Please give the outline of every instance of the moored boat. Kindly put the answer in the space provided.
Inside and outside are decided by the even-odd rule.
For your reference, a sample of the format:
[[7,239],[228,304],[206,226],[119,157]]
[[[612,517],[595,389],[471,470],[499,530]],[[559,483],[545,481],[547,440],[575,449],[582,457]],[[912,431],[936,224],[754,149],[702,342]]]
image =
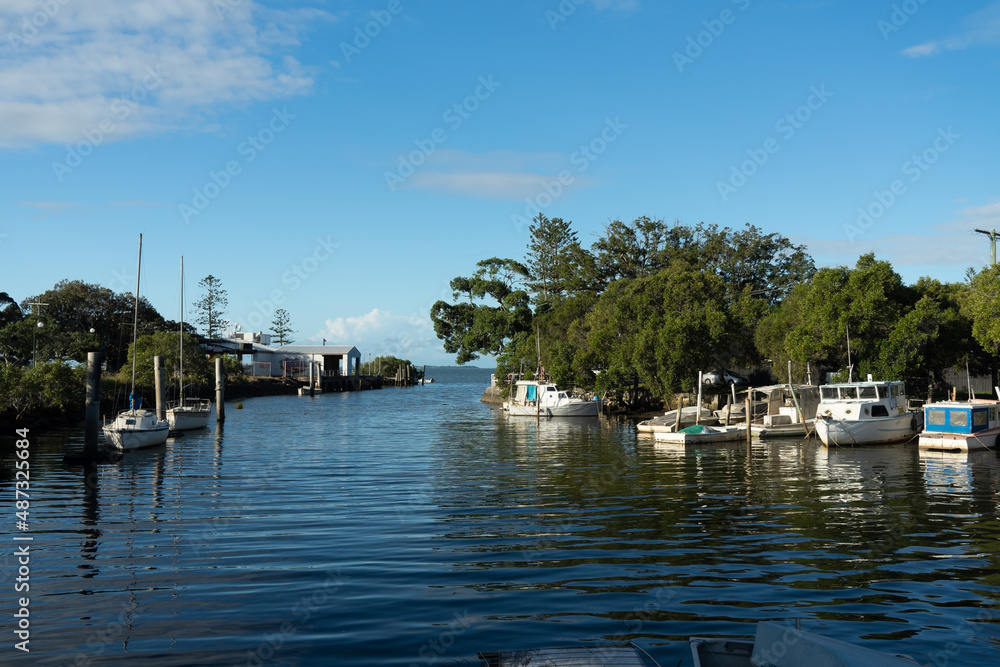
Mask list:
[[181,285],[180,290],[179,357],[179,397],[176,403],[168,405],[166,412],[167,421],[171,430],[188,430],[207,427],[211,411],[211,402],[206,399],[184,398],[184,368],[183,364],[184,356],[183,340],[184,335],[183,268],[183,257],[181,257],[180,276]]
[[880,382],[867,381],[862,382],[828,384],[820,387],[820,401],[817,411],[815,427],[817,435],[825,446],[854,446],[884,444],[906,441],[915,437],[922,429],[923,416],[921,412],[908,410],[905,383],[901,381]]
[[600,399],[587,400],[570,396],[568,392],[559,389],[555,383],[521,380],[516,382],[514,397],[504,405],[509,414],[515,416],[576,417],[591,417],[600,415],[601,405]]
[[[674,432],[678,427],[677,409],[669,411],[662,415],[646,420],[640,421],[636,426],[637,431],[643,433]],[[694,405],[681,408],[679,428],[684,428],[696,424],[717,425],[719,421],[711,410],[704,407],[700,409]]]
[[163,444],[169,436],[169,426],[167,421],[158,419],[155,413],[140,408],[141,400],[135,397],[138,318],[139,302],[139,278],[141,266],[142,237],[140,233],[137,267],[134,314],[132,352],[132,373],[129,409],[118,414],[113,422],[103,428],[105,439],[115,450],[128,451]]
[[678,444],[686,445],[718,443],[739,441],[746,438],[746,425],[718,426],[692,425],[675,432],[658,431],[654,433],[655,440],[659,443]]
[[919,434],[919,449],[956,451],[995,450],[1000,444],[1000,401],[988,399],[973,399],[964,401],[949,401],[924,405],[924,430]]
[[755,388],[752,392],[762,394],[765,398],[766,412],[759,418],[754,419],[751,425],[752,432],[760,438],[804,437],[815,428],[815,419],[820,400],[819,387],[812,385],[791,385],[785,384]]

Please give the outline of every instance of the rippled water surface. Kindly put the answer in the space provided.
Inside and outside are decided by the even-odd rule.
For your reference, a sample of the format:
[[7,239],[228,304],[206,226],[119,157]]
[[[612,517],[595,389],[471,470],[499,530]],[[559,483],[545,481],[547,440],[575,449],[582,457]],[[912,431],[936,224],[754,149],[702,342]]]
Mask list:
[[[438,383],[422,387],[309,397],[272,397],[247,400],[243,411],[228,405],[226,427],[194,433],[97,469],[89,492],[83,468],[62,465],[63,452],[82,449],[82,431],[31,435],[31,655],[13,650],[13,625],[6,621],[0,663],[55,665],[477,665],[476,651],[632,640],[664,665],[692,664],[686,642],[690,635],[750,635],[757,620],[802,621],[803,628],[881,650],[901,651],[934,666],[995,664],[1000,656],[1000,465],[996,454],[922,456],[914,446],[829,450],[815,443],[794,441],[673,448],[636,434],[629,422],[508,418],[478,402],[489,373],[439,371]],[[15,609],[13,439],[0,439],[3,559],[0,563],[5,617]]]

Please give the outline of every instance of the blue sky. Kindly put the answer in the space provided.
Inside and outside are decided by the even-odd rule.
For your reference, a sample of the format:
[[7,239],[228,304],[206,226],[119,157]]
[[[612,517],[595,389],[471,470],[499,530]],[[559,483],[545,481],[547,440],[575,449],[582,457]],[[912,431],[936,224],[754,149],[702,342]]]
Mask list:
[[296,342],[347,343],[429,364],[452,363],[434,335],[427,313],[434,300],[451,297],[447,282],[489,256],[524,257],[528,219],[538,211],[573,221],[582,241],[589,246],[610,219],[647,216],[736,227],[749,223],[804,244],[820,266],[852,263],[865,251],[890,261],[908,282],[925,275],[952,282],[989,261],[989,239],[970,230],[1000,227],[997,108],[1000,67],[1000,1],[714,0],[710,2],[591,0],[253,2],[249,0],[4,0],[0,8],[0,286],[19,301],[68,277],[131,292],[138,234],[144,237],[142,293],[167,317],[176,317],[178,257],[185,255],[187,302],[199,297],[198,279],[213,273],[229,292],[229,318],[248,330],[268,329],[275,306],[290,311]]

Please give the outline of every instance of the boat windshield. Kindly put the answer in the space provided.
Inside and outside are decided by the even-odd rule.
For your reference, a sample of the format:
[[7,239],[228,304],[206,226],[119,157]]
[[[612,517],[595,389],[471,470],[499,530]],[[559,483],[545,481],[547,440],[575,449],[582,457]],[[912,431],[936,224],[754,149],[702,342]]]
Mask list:
[[889,386],[885,385],[877,385],[878,394],[878,398],[882,399],[890,397],[890,391]]
[[859,398],[864,399],[873,399],[877,398],[875,386],[862,386],[858,388],[859,390]]
[[839,398],[838,391],[838,387],[822,386],[821,389],[821,398],[825,400],[836,400]]

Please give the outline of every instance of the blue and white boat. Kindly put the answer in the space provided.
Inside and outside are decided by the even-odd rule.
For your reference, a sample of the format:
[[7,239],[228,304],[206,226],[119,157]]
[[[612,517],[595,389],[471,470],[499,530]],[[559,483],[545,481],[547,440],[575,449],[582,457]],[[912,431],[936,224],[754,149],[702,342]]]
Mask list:
[[924,428],[919,437],[919,448],[930,450],[961,451],[995,450],[1000,442],[1000,401],[987,399],[973,399],[964,401],[949,401],[924,405]]

